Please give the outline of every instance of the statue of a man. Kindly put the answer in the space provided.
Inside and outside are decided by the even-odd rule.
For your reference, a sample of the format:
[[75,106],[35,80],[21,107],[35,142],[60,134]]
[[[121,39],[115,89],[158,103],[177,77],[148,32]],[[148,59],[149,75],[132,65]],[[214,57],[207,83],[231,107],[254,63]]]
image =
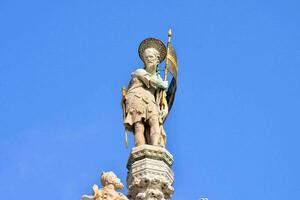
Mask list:
[[157,65],[162,62],[166,55],[166,47],[160,40],[153,38],[147,38],[139,45],[139,54],[144,63],[144,68],[139,68],[132,72],[130,82],[124,100],[125,104],[124,115],[124,124],[126,129],[134,133],[135,145],[136,146],[147,144],[158,146],[165,146],[165,134],[162,126],[164,118],[168,115],[168,106],[165,97],[161,93],[166,90],[168,86],[168,82],[161,79]]
[[89,199],[100,200],[128,200],[128,198],[124,195],[123,194],[116,191],[118,189],[122,189],[123,187],[123,185],[118,177],[112,172],[103,172],[101,176],[101,181],[103,188],[99,189],[97,185],[93,185],[93,190],[94,194],[92,195],[83,195],[80,200],[84,200],[85,198]]

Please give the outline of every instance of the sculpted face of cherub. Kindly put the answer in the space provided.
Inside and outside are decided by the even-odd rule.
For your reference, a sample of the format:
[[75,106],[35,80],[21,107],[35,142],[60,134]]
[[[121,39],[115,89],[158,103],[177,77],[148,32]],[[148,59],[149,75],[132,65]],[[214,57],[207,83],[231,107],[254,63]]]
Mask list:
[[114,189],[122,189],[124,187],[123,184],[122,184],[120,179],[112,172],[103,172],[102,175],[101,180],[102,184],[104,187],[108,185],[112,185],[116,188]]
[[116,175],[114,178],[114,183],[112,184],[114,184],[116,189],[122,189],[124,187],[122,183],[121,184],[121,180],[119,178],[118,179]]
[[154,48],[147,48],[149,49],[145,49],[144,54],[144,61],[146,66],[146,70],[151,73],[157,72],[156,71],[156,67],[159,63],[159,57],[160,55],[158,51]]

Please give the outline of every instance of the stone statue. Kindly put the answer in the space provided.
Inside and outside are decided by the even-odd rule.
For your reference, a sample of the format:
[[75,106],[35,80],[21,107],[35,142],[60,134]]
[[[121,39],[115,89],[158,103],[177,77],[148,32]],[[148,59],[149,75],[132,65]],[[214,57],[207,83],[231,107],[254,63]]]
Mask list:
[[120,180],[114,173],[115,172],[103,172],[101,176],[101,181],[103,188],[99,189],[97,185],[93,185],[92,189],[94,194],[92,195],[83,195],[81,198],[81,200],[87,199],[102,200],[128,200],[128,198],[124,195],[123,194],[116,191],[118,189],[122,189],[123,187],[123,185]]
[[[136,69],[135,71],[131,73],[131,79],[129,83],[127,91],[123,91],[123,95],[122,104],[125,129],[134,133],[135,146],[139,146],[145,144],[164,147],[166,142],[166,135],[163,128],[163,124],[168,114],[170,108],[169,104],[173,101],[176,89],[175,81],[172,80],[172,87],[170,86],[168,91],[169,95],[168,97],[166,91],[168,88],[168,82],[166,79],[166,70],[164,80],[161,77],[159,71],[158,66],[165,58],[169,49],[166,48],[162,41],[154,38],[147,38],[139,45],[139,55],[144,63],[144,67]],[[169,92],[171,87],[173,91]],[[170,94],[174,96],[169,98]]]

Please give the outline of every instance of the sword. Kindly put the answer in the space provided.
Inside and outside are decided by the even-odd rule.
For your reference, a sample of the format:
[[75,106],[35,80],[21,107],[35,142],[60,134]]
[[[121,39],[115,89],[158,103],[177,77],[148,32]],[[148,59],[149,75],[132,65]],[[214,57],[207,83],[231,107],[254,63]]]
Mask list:
[[[122,98],[121,103],[123,114],[123,121],[125,120],[126,116],[126,111],[125,98],[127,90],[125,86],[123,86],[122,89]],[[126,127],[124,127],[125,137],[125,145],[127,149],[128,147],[128,133],[126,129]]]

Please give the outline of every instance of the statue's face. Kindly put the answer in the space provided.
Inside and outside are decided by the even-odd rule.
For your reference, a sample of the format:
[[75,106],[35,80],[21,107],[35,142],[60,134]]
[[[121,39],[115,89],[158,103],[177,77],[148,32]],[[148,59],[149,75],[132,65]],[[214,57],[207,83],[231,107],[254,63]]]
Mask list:
[[155,66],[159,64],[158,53],[157,51],[157,53],[155,52],[156,50],[152,48],[148,48],[150,49],[146,49],[144,53],[144,61],[147,67],[148,66]]
[[114,180],[114,184],[116,189],[122,189],[124,187],[123,184],[122,184],[120,179],[115,176]]
[[112,172],[103,172],[101,178],[101,182],[104,187],[111,184],[114,185],[115,189],[122,189],[124,187],[123,184],[122,184],[120,179]]

